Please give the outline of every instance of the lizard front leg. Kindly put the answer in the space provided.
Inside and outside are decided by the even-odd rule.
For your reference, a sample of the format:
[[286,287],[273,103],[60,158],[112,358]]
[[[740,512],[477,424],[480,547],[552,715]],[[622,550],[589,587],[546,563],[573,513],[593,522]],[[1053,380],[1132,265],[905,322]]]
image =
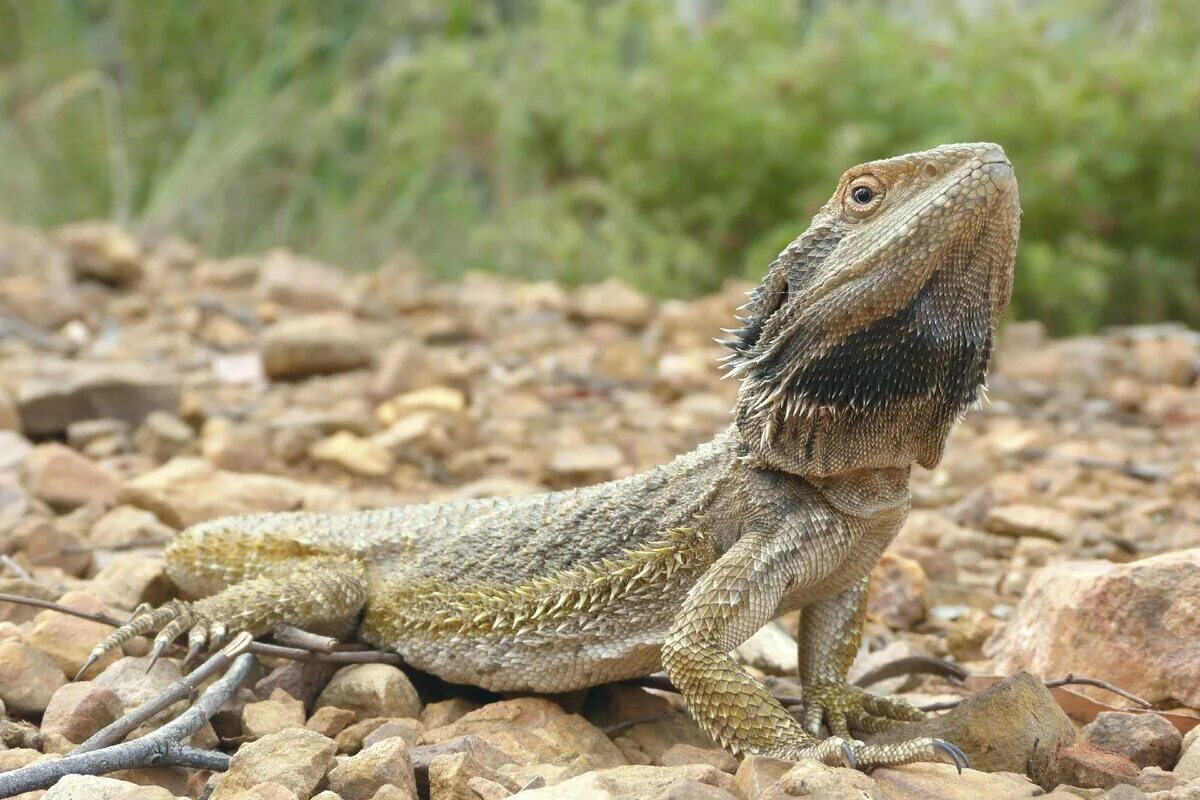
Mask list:
[[832,734],[850,739],[850,728],[869,733],[891,729],[905,722],[923,719],[925,714],[903,701],[873,695],[847,682],[846,676],[859,648],[866,611],[868,578],[864,578],[847,589],[829,598],[810,604],[803,609],[798,649],[801,681],[803,688],[805,729],[816,736],[823,720]]
[[773,535],[753,532],[742,537],[704,574],[690,592],[664,644],[662,660],[669,677],[680,690],[700,728],[733,752],[794,758],[813,758],[829,764],[844,764],[861,768],[938,760],[947,754],[960,766],[966,762],[959,749],[941,740],[924,737],[895,745],[873,746],[836,734],[822,741],[803,727],[770,693],[730,656],[729,651],[772,618],[785,593],[810,587],[828,576],[858,543],[854,525],[840,523],[838,516],[809,509]]

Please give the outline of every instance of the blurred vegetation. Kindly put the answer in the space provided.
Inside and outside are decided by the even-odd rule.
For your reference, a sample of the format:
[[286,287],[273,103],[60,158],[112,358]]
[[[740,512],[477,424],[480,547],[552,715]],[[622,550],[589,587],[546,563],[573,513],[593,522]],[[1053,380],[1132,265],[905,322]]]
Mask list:
[[1017,167],[1025,212],[1015,306],[1019,316],[1042,318],[1060,333],[1131,320],[1182,319],[1200,325],[1200,18],[1193,0],[1101,0],[1055,3],[988,0],[877,2],[646,0],[411,0],[399,3],[346,0],[206,0],[202,3],[135,0],[0,0],[0,217],[44,225],[93,216],[114,216],[146,234],[180,232],[216,254],[247,252],[283,244],[350,267],[367,267],[404,250],[441,275],[476,268],[575,282],[616,274],[656,294],[685,295],[711,290],[730,274],[756,278],[830,193],[841,169],[861,161],[952,141],[993,140],[1004,144]]

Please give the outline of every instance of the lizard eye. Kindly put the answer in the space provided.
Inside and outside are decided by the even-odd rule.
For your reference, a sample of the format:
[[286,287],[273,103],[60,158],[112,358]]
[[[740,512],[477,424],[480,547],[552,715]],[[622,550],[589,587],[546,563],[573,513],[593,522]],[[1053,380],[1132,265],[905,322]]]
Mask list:
[[852,191],[852,199],[860,205],[866,205],[873,199],[874,193],[872,189],[866,186],[857,186]]

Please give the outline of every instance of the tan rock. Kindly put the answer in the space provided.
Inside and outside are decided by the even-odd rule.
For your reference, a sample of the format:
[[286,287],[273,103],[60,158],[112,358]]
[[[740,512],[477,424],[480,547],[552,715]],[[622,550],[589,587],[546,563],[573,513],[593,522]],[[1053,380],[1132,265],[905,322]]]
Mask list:
[[260,783],[238,792],[231,800],[302,800],[298,794],[282,784],[273,782]]
[[273,475],[226,472],[199,458],[178,458],[157,469],[126,482],[120,490],[119,498],[122,502],[151,511],[161,520],[177,528],[183,528],[199,522],[223,516],[274,511],[311,510],[333,510],[338,504],[337,492],[329,488],[302,483]]
[[[477,736],[462,736],[436,744],[416,746],[408,751],[413,765],[415,779],[419,794],[424,797],[431,795],[430,782],[430,772],[434,763],[440,759],[457,754],[468,754],[473,761],[487,770],[497,771],[513,763],[513,759],[507,754],[489,745]],[[482,770],[478,770],[472,774],[487,774]],[[527,781],[521,783],[522,787],[529,785]]]
[[[16,434],[16,439],[20,439],[19,435],[21,430],[21,420],[15,397],[7,387],[0,386],[0,431]],[[9,452],[6,446],[0,446],[0,452]],[[8,440],[0,440],[6,444]]]
[[120,549],[138,545],[143,545],[160,547],[168,543],[175,537],[176,530],[164,524],[151,512],[128,505],[118,505],[107,512],[92,525],[88,538],[93,545],[99,548]]
[[420,720],[427,730],[451,724],[467,714],[479,708],[479,704],[464,698],[456,697],[447,700],[426,704],[420,713]]
[[256,289],[257,296],[274,303],[310,311],[332,310],[346,307],[353,297],[347,276],[343,271],[317,261],[299,256],[283,249],[276,249],[269,252],[262,262]]
[[329,773],[329,788],[346,800],[370,800],[383,785],[392,785],[405,790],[405,797],[416,800],[417,792],[412,763],[408,755],[406,743],[399,737],[382,741],[368,747],[332,769]]
[[69,362],[46,360],[38,363],[18,384],[17,401],[24,431],[31,436],[45,436],[64,432],[72,422],[113,417],[135,425],[156,409],[177,413],[181,393],[179,381],[171,370],[135,362]]
[[338,752],[342,754],[353,754],[362,749],[365,738],[373,732],[391,720],[384,717],[373,717],[356,722],[347,726],[334,737]]
[[240,793],[262,783],[277,783],[300,797],[308,798],[334,764],[335,746],[334,741],[315,732],[302,729],[287,729],[243,745],[231,759],[230,767],[211,796],[211,800],[231,800]]
[[797,643],[778,621],[773,621],[764,626],[734,650],[735,657],[742,663],[772,675],[795,677],[799,668]]
[[41,733],[46,734],[59,734],[75,744],[81,743],[104,727],[112,723],[124,713],[124,707],[119,697],[112,691],[88,681],[65,684],[57,689],[50,699],[41,724]]
[[653,304],[644,296],[625,283],[615,279],[609,279],[602,282],[581,287],[575,293],[571,303],[572,314],[586,321],[613,322],[639,328],[647,323],[654,310]]
[[262,336],[262,361],[265,374],[272,380],[304,378],[317,375],[327,375],[370,366],[372,359],[372,351],[361,328],[351,316],[338,313],[325,313],[293,318],[277,323],[268,329]]
[[26,480],[32,493],[40,499],[58,508],[70,509],[89,503],[108,505],[114,501],[119,485],[116,476],[81,454],[62,444],[52,442],[37,446],[25,459]]
[[[72,576],[81,577],[89,570],[93,561],[92,554],[82,536],[70,528],[73,517],[69,515],[50,520],[37,516],[28,516],[16,523],[11,533],[11,546],[24,555],[28,562],[44,567],[55,567]],[[87,512],[92,508],[85,506],[78,511]]]
[[[1000,800],[1017,800],[1046,796],[1043,790],[1024,776],[1006,772],[986,772],[968,769],[960,775],[951,764],[918,763],[898,768],[878,768],[871,773],[880,797],[889,800],[973,800],[984,798]],[[775,797],[769,793],[763,799]]]
[[461,390],[446,386],[432,386],[411,391],[393,397],[376,407],[374,414],[378,422],[385,427],[393,425],[410,414],[421,411],[444,412],[454,414],[464,413],[467,406],[466,396]]
[[[1118,565],[1107,561],[1058,563],[1036,572],[1010,621],[986,645],[985,654],[996,659],[994,669],[1002,674],[1025,669],[1044,675],[1080,674],[1108,681],[1152,702],[1172,700],[1191,706],[1200,706],[1200,664],[1195,643],[1200,642],[1200,548]],[[1085,686],[1075,690],[1107,697]]]
[[702,783],[694,779],[688,778],[680,778],[669,784],[654,800],[738,800],[733,794],[718,787]]
[[597,767],[609,767],[624,764],[625,760],[619,749],[599,730],[578,715],[568,714],[559,706],[543,698],[524,697],[489,704],[465,715],[453,724],[428,731],[422,738],[422,744],[434,744],[465,735],[474,735],[523,763],[549,762],[569,754],[587,754],[593,758]]
[[681,766],[689,764],[706,764],[731,774],[736,773],[740,765],[737,759],[726,751],[715,747],[703,748],[681,743],[672,746],[663,753],[658,763],[659,766],[670,767]]
[[[111,626],[48,610],[35,617],[33,626],[26,638],[26,642],[49,656],[62,671],[73,678],[78,673],[94,648],[112,632]],[[59,604],[81,611],[96,613],[109,613],[109,609],[101,602],[86,592],[72,591],[59,598]],[[114,650],[106,654],[88,670],[86,677],[94,677],[120,658],[120,650]]]
[[139,281],[142,276],[143,251],[137,240],[113,222],[101,220],[90,220],[68,224],[55,231],[54,239],[67,253],[70,265],[78,277],[91,278],[113,286],[126,287]]
[[680,767],[622,766],[590,771],[557,784],[521,793],[522,800],[578,800],[583,797],[592,800],[637,800],[641,798],[654,799],[678,779],[691,779],[701,784],[724,789],[732,785],[732,778],[722,771],[708,765],[689,765]]
[[[58,599],[59,594],[49,587],[22,579],[16,578],[0,578],[0,592],[49,601],[54,601]],[[35,607],[14,603],[0,603],[0,623],[23,623],[31,620],[43,612]],[[17,630],[19,639],[22,631]]]
[[196,439],[195,431],[175,414],[160,410],[156,410],[147,415],[133,436],[133,442],[138,451],[158,461],[165,461],[182,454],[190,448]]
[[1065,541],[1078,524],[1070,514],[1053,508],[1022,504],[1013,504],[991,508],[984,521],[986,530],[995,534],[1018,537],[1031,536],[1061,541]]
[[40,760],[41,753],[35,748],[16,748],[0,751],[0,773],[7,772],[27,766]]
[[468,752],[442,755],[431,762],[428,770],[429,796],[447,800],[475,800],[474,795],[481,794],[475,787],[482,786],[491,793],[496,793],[489,784],[497,785],[504,793],[500,797],[506,797],[519,791],[523,788],[520,783],[481,762]]
[[117,608],[132,609],[143,603],[148,603],[156,607],[164,603],[170,598],[171,586],[166,574],[164,560],[160,557],[150,557],[129,555],[118,558],[102,570],[93,578],[90,590],[100,603]]
[[[125,657],[118,660],[93,679],[94,684],[111,690],[119,696],[126,711],[141,705],[182,678],[178,664],[169,659],[161,658],[148,669],[149,657]],[[187,700],[180,700],[150,720],[152,725],[159,725],[173,718],[187,708]]]
[[106,777],[87,775],[67,775],[61,779],[42,796],[42,800],[115,800],[121,794],[138,787],[134,784],[124,781]]
[[927,612],[926,577],[921,565],[915,561],[893,553],[885,553],[871,573],[868,598],[868,616],[900,631],[909,629],[925,618]]
[[409,718],[391,719],[373,730],[362,739],[362,747],[366,748],[386,739],[395,738],[400,738],[409,746],[416,746],[427,728],[418,720]]
[[603,480],[611,478],[616,470],[626,463],[625,455],[617,446],[610,443],[604,443],[556,449],[552,454],[548,467],[551,476],[558,481],[564,481],[581,484]]
[[349,725],[354,722],[356,715],[354,711],[338,708],[334,706],[326,706],[316,709],[307,721],[305,727],[330,738],[334,738]]
[[348,431],[340,431],[316,442],[309,448],[309,455],[314,461],[328,463],[338,466],[354,474],[366,477],[382,477],[390,474],[395,467],[396,460],[390,450],[369,438],[358,436]]
[[316,708],[331,706],[354,711],[360,720],[376,716],[397,717],[418,717],[421,707],[420,700],[415,689],[405,674],[396,667],[383,664],[356,664],[339,669],[317,699]]
[[758,796],[759,800],[787,800],[794,797],[808,795],[813,797],[842,798],[860,800],[890,800],[872,778],[859,771],[847,768],[828,766],[806,758],[796,763],[773,784]]
[[304,703],[294,698],[282,689],[275,689],[268,700],[255,703],[247,703],[242,710],[242,731],[244,736],[253,740],[290,728],[306,728]]
[[735,795],[742,800],[757,800],[774,785],[795,765],[794,761],[767,756],[749,755],[743,759],[735,774],[732,789]]
[[0,642],[0,698],[10,712],[21,715],[35,716],[44,713],[55,692],[66,683],[67,679],[63,672],[49,656],[28,645],[11,640]]
[[1125,755],[1102,750],[1091,743],[1084,741],[1065,748],[1059,753],[1059,783],[1086,788],[1110,788],[1119,784],[1136,784],[1139,772],[1138,767]]

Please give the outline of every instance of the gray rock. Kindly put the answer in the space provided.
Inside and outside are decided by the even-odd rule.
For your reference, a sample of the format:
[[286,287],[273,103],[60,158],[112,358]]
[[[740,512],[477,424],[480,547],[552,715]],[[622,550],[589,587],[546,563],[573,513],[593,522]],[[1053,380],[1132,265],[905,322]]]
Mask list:
[[307,729],[286,729],[242,746],[231,760],[229,769],[221,779],[210,800],[231,800],[241,792],[262,783],[278,783],[300,797],[309,797],[334,764],[336,747],[333,740]]
[[1173,724],[1155,714],[1142,714],[1115,712],[1101,712],[1094,721],[1085,726],[1081,733],[1083,739],[1104,750],[1124,754],[1140,767],[1156,766],[1170,770],[1178,759],[1183,737]]
[[405,796],[417,800],[417,791],[412,764],[404,740],[399,738],[392,738],[371,745],[332,769],[329,773],[329,788],[346,800],[368,800],[384,785],[393,785],[405,791]]
[[408,677],[396,667],[383,664],[356,664],[339,669],[317,699],[316,707],[331,706],[354,711],[360,720],[370,717],[417,717],[420,713],[420,700]]
[[1044,685],[1030,674],[1021,672],[964,701],[946,714],[902,726],[894,730],[868,737],[866,741],[880,744],[924,736],[942,738],[955,744],[968,754],[975,769],[987,772],[1005,771],[1025,774],[1047,790],[1056,785],[1058,775],[1057,752],[1075,741],[1075,728]]
[[72,422],[101,418],[116,418],[136,426],[152,412],[158,410],[175,413],[179,407],[181,392],[179,381],[160,366],[139,363],[59,362],[42,362],[18,383],[17,404],[26,435],[37,437],[61,434]]

